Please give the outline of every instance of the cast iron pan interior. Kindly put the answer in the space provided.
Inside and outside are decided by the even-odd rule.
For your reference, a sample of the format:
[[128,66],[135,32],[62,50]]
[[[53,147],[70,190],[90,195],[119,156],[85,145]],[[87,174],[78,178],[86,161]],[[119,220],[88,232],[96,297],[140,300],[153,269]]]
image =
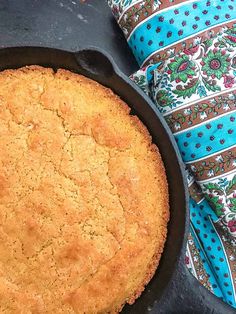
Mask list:
[[[224,313],[230,313],[229,308],[201,287],[182,265],[189,223],[186,184],[183,178],[183,166],[176,145],[168,128],[165,122],[150,100],[124,75],[121,73],[112,60],[104,52],[93,49],[84,50],[74,53],[51,48],[33,47],[15,47],[0,49],[0,70],[11,68],[17,68],[22,66],[35,64],[50,67],[54,69],[63,68],[82,74],[110,88],[124,100],[131,108],[131,114],[137,115],[144,123],[152,136],[153,141],[158,147],[160,151],[165,165],[169,187],[171,215],[170,221],[168,227],[168,235],[165,247],[160,264],[153,278],[146,288],[139,299],[131,306],[125,306],[122,312],[135,314],[152,313],[203,313],[203,308],[212,309],[212,303],[216,302],[218,307],[225,309]],[[189,298],[189,280],[195,288],[199,289],[199,293],[202,303],[195,296]],[[208,303],[203,295],[205,295],[213,300],[210,305],[204,306],[204,300]],[[174,304],[176,297],[179,301]],[[196,304],[201,303],[200,309]],[[213,313],[220,313],[213,309]],[[183,283],[187,282],[187,286]]]

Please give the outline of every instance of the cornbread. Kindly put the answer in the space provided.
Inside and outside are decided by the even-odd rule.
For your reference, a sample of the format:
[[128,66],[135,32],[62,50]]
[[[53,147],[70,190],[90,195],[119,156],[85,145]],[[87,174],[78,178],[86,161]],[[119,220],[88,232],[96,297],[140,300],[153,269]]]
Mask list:
[[20,314],[37,313],[118,313],[126,302],[132,304],[142,291],[153,275],[159,262],[166,237],[169,216],[167,183],[163,164],[157,148],[152,142],[147,130],[137,117],[129,115],[130,108],[110,90],[89,79],[65,70],[59,70],[55,73],[52,69],[34,66],[13,70],[6,70],[0,73],[0,313]]

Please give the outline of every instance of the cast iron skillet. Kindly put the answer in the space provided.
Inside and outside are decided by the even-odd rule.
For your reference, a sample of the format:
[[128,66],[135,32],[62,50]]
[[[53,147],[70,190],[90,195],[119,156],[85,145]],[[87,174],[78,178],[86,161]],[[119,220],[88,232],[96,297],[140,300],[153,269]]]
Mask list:
[[167,240],[160,264],[153,278],[146,288],[139,299],[132,306],[126,305],[121,313],[139,314],[150,313],[217,313],[221,314],[229,313],[233,313],[233,309],[225,304],[214,296],[201,286],[189,272],[184,265],[185,248],[189,225],[188,204],[188,197],[187,188],[183,173],[183,167],[179,153],[170,131],[164,120],[159,113],[151,101],[142,93],[140,89],[125,76],[117,67],[112,60],[106,53],[93,49],[82,50],[74,53],[50,48],[28,47],[18,47],[0,49],[0,70],[36,64],[51,67],[55,69],[64,68],[84,75],[110,88],[124,100],[131,108],[131,114],[135,114],[141,119],[148,129],[160,151],[165,165],[168,180],[170,197],[171,218],[168,227],[168,233]]

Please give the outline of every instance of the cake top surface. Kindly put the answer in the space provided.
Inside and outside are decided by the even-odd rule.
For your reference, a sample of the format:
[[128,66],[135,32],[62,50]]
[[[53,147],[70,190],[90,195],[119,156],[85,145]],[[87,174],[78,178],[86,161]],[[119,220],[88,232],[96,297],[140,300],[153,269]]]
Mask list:
[[129,107],[108,89],[89,79],[65,70],[56,71],[36,66],[32,66],[19,69],[0,72],[0,263],[0,308],[2,313],[117,313],[124,303],[134,301],[154,273],[164,246],[169,215],[168,204],[168,191],[163,164],[157,148],[153,145],[146,129],[137,117],[129,115]]

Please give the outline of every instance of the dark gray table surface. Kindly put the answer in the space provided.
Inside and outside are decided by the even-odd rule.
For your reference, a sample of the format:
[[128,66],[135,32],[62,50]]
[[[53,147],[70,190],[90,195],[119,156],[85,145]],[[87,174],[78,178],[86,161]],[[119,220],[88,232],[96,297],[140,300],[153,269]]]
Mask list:
[[91,46],[102,48],[112,55],[116,63],[124,73],[129,74],[135,71],[138,67],[122,33],[117,25],[105,0],[86,0],[85,4],[77,0],[0,0],[0,47],[25,46],[38,46],[51,47],[74,51]]

